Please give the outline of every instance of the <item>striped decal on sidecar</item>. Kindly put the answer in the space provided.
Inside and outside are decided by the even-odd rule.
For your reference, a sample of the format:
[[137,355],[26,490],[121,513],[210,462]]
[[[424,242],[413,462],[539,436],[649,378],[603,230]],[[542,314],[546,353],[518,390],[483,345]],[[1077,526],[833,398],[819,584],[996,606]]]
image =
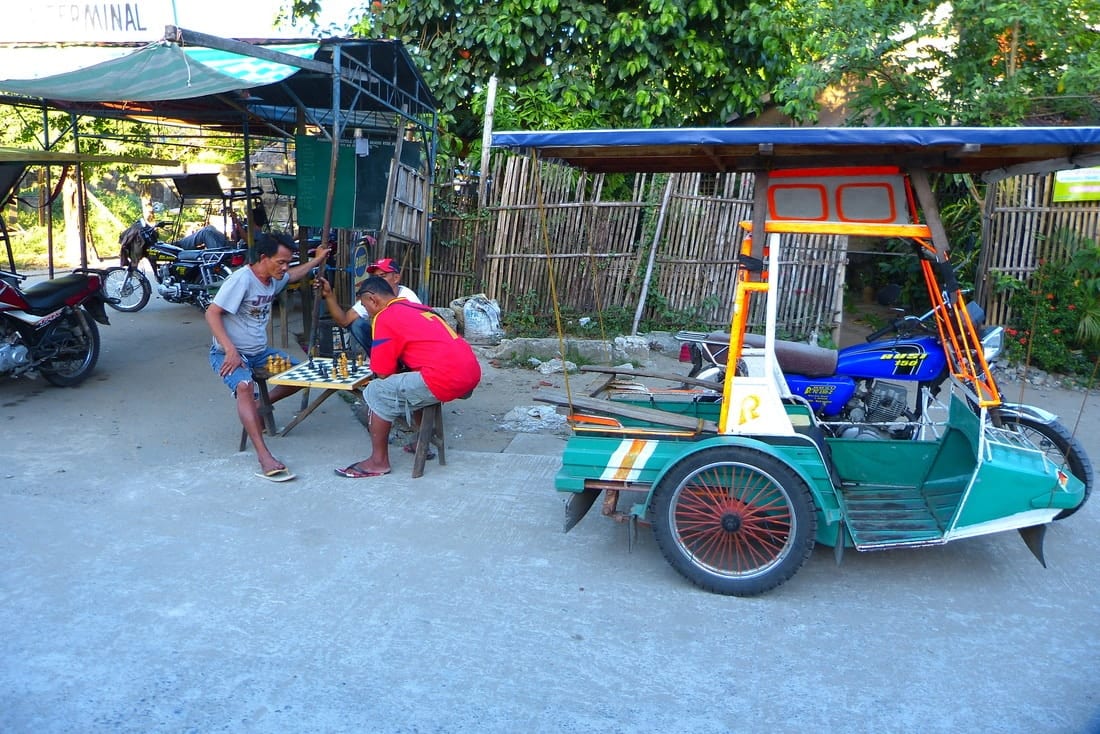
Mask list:
[[658,442],[633,439],[624,439],[611,456],[608,464],[601,476],[601,480],[632,481],[637,480],[647,461],[654,452]]

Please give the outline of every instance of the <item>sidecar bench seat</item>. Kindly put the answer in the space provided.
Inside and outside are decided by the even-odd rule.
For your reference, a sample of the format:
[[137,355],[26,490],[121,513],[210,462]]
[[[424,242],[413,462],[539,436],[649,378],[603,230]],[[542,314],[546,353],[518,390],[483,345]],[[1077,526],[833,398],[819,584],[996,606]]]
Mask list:
[[[260,404],[259,410],[265,432],[270,436],[275,436],[277,432],[274,416],[273,406],[270,400],[267,382],[268,373],[264,370],[254,369],[252,373],[252,379],[256,386]],[[246,429],[242,428],[238,451],[244,451],[247,446],[248,437]]]

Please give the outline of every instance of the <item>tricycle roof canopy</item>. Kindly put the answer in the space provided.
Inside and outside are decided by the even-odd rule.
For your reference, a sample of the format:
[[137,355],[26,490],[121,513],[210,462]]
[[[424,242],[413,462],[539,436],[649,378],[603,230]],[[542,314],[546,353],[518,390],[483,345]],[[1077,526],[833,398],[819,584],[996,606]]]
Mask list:
[[989,181],[1016,174],[1100,165],[1100,127],[904,128],[805,128],[704,128],[494,132],[492,139],[493,147],[537,151],[541,158],[556,159],[595,172],[724,172],[889,164],[930,171],[980,174]]

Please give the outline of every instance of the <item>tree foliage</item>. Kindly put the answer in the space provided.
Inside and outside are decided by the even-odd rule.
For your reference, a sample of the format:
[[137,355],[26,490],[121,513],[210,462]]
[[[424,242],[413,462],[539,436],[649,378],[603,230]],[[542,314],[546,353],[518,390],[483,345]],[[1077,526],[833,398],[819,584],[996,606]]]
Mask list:
[[807,53],[813,60],[798,77],[811,89],[841,83],[849,90],[847,105],[853,122],[884,125],[950,125],[1095,124],[1100,118],[1100,3],[1095,0],[1040,0],[1024,4],[983,0],[956,0],[950,3],[910,3],[887,0],[883,2],[842,2],[828,9],[818,8],[807,37]]
[[[488,3],[477,0],[399,0],[371,3],[355,30],[366,35],[402,39],[440,102],[451,132],[468,141],[479,137],[482,111],[475,106],[476,92],[495,74],[503,92],[538,96],[565,127],[576,127],[571,118],[587,124],[595,120],[606,126],[718,125],[762,111],[773,97],[782,96],[795,116],[813,116],[812,95],[784,96],[797,88],[790,73],[800,58],[798,28],[785,21],[801,1],[763,2],[740,0],[649,0],[645,2],[570,0],[504,0]],[[293,11],[300,16],[317,12],[324,0],[296,0]]]
[[[858,124],[975,125],[1076,121],[1093,124],[1100,116],[1097,92],[1100,87],[1099,0],[1039,0],[1027,3],[963,0],[950,3],[913,0],[775,0],[648,0],[643,2],[570,0],[373,0],[352,30],[366,36],[399,38],[406,44],[441,103],[446,130],[469,142],[479,137],[481,115],[476,92],[495,74],[503,92],[540,100],[546,119],[556,127],[605,126],[668,126],[725,125],[775,105],[797,124],[815,120],[823,90],[844,89],[851,122]],[[298,16],[314,16],[325,0],[292,0],[291,9]]]

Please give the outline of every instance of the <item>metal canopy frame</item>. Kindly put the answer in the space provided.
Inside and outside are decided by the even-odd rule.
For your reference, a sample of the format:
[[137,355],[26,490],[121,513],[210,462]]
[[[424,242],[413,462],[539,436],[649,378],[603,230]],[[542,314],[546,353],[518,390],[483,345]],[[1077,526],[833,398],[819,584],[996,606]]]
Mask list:
[[889,164],[898,166],[907,172],[930,230],[938,257],[945,261],[949,246],[929,182],[929,173],[968,173],[992,182],[1015,175],[1100,165],[1100,127],[902,128],[703,128],[493,132],[491,146],[529,152],[543,159],[556,160],[596,173],[752,172],[757,176],[752,233],[754,248],[763,248],[769,171],[791,169],[818,169]]
[[[154,118],[190,124],[243,137],[246,165],[251,156],[251,139],[254,134],[266,138],[291,138],[307,124],[316,127],[333,146],[322,232],[330,231],[338,149],[347,128],[388,129],[414,128],[423,137],[427,159],[429,187],[438,149],[438,104],[400,41],[389,39],[280,39],[249,42],[219,37],[166,25],[164,43],[198,46],[284,64],[299,70],[281,81],[234,92],[184,99],[143,102],[110,100],[92,102],[56,99],[40,99],[44,120],[46,108],[69,112],[74,121],[80,115],[114,119],[142,120]],[[320,44],[314,59],[306,59],[273,49],[281,44],[300,44],[305,40]],[[431,231],[429,223],[424,234],[424,261],[430,263]],[[0,103],[27,104],[27,98],[0,95]],[[253,191],[250,166],[245,166],[245,189]],[[47,129],[45,149],[52,147]],[[82,244],[82,259],[86,265],[86,252]],[[425,269],[423,288],[427,288]]]

